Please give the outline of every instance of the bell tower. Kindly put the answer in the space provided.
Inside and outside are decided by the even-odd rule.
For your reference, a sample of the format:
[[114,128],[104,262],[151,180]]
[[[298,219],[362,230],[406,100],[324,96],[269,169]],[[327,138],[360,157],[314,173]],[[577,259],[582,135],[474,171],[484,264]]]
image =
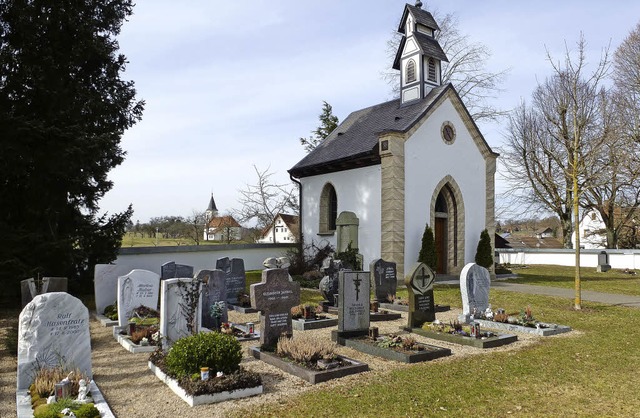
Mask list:
[[414,6],[407,4],[405,8],[397,31],[403,35],[397,51],[393,65],[393,69],[400,70],[401,81],[400,79],[401,103],[403,104],[424,98],[433,88],[441,85],[441,62],[448,62],[446,55],[436,39],[436,34],[439,28],[432,15],[428,11],[422,10],[422,2],[417,0]]

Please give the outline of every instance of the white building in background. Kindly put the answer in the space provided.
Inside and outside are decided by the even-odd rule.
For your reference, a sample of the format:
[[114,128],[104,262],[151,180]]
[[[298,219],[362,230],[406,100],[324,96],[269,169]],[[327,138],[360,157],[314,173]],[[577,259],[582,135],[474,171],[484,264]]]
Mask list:
[[242,229],[241,225],[230,215],[218,216],[218,211],[212,194],[207,208],[205,211],[206,224],[204,230],[204,241],[212,241],[229,242],[241,240]]
[[430,225],[434,231],[438,258],[437,273],[458,274],[466,263],[473,261],[481,232],[485,229],[494,237],[494,178],[497,154],[490,149],[452,84],[442,85],[440,63],[448,59],[434,36],[439,29],[432,15],[421,8],[422,3],[418,0],[415,6],[405,5],[398,31],[403,35],[393,66],[401,72],[401,98],[353,112],[316,148],[289,170],[290,175],[301,182],[301,230],[305,246],[313,242],[321,245],[326,242],[342,252],[350,244],[362,254],[365,268],[373,260],[380,258],[397,263],[398,276],[402,277],[417,260],[425,225]]
[[273,224],[269,227],[262,231],[261,237],[255,242],[259,243],[296,243],[299,232],[299,217],[294,215],[284,214],[280,213],[276,217]]
[[[606,248],[606,227],[599,212],[595,210],[589,210],[584,213],[579,225],[580,247],[586,249],[602,249]],[[575,248],[576,242],[575,230],[572,234],[572,240],[573,248]]]

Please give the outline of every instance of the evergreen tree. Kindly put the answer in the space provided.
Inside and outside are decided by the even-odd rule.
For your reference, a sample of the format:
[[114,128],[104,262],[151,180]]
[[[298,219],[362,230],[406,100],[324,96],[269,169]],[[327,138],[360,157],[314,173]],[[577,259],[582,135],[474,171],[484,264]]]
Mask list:
[[93,263],[105,263],[115,259],[123,233],[132,213],[131,207],[122,213],[100,216],[98,202],[113,185],[107,178],[109,170],[123,162],[125,152],[119,147],[122,134],[141,118],[144,103],[136,100],[133,82],[120,79],[127,60],[118,51],[117,36],[125,19],[132,14],[133,3],[127,0],[73,2],[66,0],[0,0],[0,135],[3,147],[0,157],[0,236],[0,279],[5,283],[40,274],[66,276],[72,280],[92,275]]
[[435,271],[437,263],[437,257],[435,247],[434,235],[432,230],[427,223],[422,239],[422,243],[418,258],[418,262],[424,263],[425,264]]
[[477,247],[477,251],[475,257],[475,263],[479,265],[488,269],[494,264],[494,258],[492,252],[490,237],[486,228],[481,233],[480,239]]
[[322,113],[319,116],[320,126],[312,132],[312,136],[308,138],[300,138],[301,143],[307,152],[311,152],[323,140],[338,126],[339,120],[332,112],[332,106],[325,101],[323,101]]

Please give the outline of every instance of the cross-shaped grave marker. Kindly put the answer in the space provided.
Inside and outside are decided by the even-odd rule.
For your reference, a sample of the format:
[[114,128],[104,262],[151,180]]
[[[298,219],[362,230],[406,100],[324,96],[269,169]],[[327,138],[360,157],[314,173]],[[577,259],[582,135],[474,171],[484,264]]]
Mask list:
[[252,307],[260,311],[260,315],[261,335],[260,339],[261,347],[268,348],[275,348],[279,337],[283,334],[292,334],[292,327],[291,308],[300,304],[300,285],[296,282],[289,281],[288,269],[275,269],[262,270],[262,282],[250,285],[250,294]]
[[436,276],[429,266],[422,263],[416,263],[405,278],[405,283],[408,291],[409,299],[408,328],[420,327],[426,322],[431,322],[435,320],[435,307],[433,295],[433,283]]

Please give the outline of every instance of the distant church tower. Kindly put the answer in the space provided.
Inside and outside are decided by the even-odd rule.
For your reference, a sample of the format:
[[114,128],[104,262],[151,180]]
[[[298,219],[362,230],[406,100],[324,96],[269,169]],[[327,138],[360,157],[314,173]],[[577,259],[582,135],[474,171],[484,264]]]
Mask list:
[[400,70],[401,76],[401,82],[400,87],[402,104],[426,97],[432,88],[442,85],[441,74],[441,61],[448,62],[446,55],[435,38],[435,34],[439,27],[430,13],[421,9],[423,2],[417,0],[415,6],[407,5],[403,14],[398,30],[403,36],[398,48],[393,65],[393,69]]
[[208,221],[218,216],[218,210],[215,203],[214,198],[212,192],[211,197],[208,206],[205,212],[205,215]]

